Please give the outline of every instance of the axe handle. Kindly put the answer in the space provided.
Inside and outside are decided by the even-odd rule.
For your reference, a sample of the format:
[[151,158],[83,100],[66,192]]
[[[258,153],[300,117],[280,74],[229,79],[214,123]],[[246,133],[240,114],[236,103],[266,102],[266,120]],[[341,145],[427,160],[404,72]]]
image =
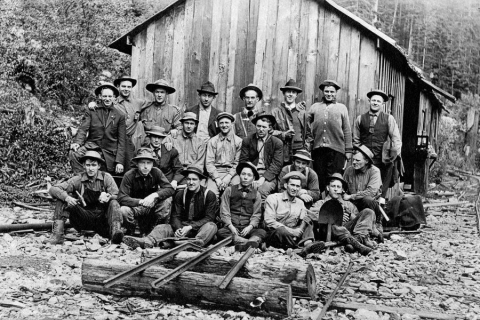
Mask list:
[[380,203],[378,206],[380,211],[384,217],[387,222],[390,221],[389,217],[387,215],[384,211],[382,207],[381,208]]

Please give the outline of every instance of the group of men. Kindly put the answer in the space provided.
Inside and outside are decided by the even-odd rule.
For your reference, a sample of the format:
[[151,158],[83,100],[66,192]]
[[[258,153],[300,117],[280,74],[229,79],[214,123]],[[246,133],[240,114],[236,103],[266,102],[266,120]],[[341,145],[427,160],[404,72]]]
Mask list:
[[[70,150],[71,167],[76,176],[51,188],[49,193],[57,199],[54,228],[50,243],[56,244],[64,242],[64,227],[67,217],[76,230],[93,230],[115,243],[124,242],[131,247],[172,247],[188,241],[204,247],[214,241],[232,236],[237,250],[268,245],[281,248],[301,248],[303,254],[322,251],[324,244],[318,238],[318,217],[326,203],[340,203],[343,216],[342,225],[333,226],[332,235],[346,246],[346,250],[367,254],[377,246],[373,240],[382,241],[382,222],[381,205],[395,170],[401,146],[398,127],[393,116],[382,112],[390,96],[380,90],[369,91],[370,111],[355,119],[353,135],[346,106],[336,101],[337,92],[342,88],[334,81],[326,80],[319,87],[324,97],[307,110],[304,102],[297,103],[297,96],[303,92],[293,79],[281,87],[283,102],[269,113],[259,112],[256,107],[263,98],[263,92],[257,85],[250,84],[240,90],[240,97],[244,102],[243,110],[235,114],[220,111],[211,105],[218,94],[212,82],[207,81],[198,90],[199,104],[184,111],[168,103],[168,95],[176,91],[165,79],[147,84],[146,89],[154,94],[152,102],[132,98],[131,91],[138,81],[124,75],[112,83],[103,83],[95,90],[98,100],[89,104]],[[137,225],[142,237],[133,236]],[[121,180],[120,187],[115,182],[114,177]],[[351,158],[352,166],[346,167]]]

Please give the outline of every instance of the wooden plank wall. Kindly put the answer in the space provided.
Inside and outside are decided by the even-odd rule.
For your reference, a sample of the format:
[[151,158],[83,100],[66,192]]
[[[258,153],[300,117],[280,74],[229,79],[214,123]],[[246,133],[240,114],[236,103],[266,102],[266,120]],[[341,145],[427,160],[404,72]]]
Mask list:
[[336,79],[342,87],[338,94],[337,100],[347,105],[352,126],[355,118],[368,110],[367,92],[375,88],[380,88],[395,96],[394,102],[387,105],[386,111],[391,111],[402,129],[405,86],[405,76],[396,63],[388,58],[388,54],[377,48],[377,40],[321,1],[303,0],[187,0],[179,2],[165,11],[154,21],[134,37],[135,45],[132,49],[132,75],[140,80],[134,91],[135,96],[151,98],[151,94],[144,90],[146,84],[160,78],[168,79],[178,91],[169,97],[171,103],[183,108],[196,105],[198,97],[196,89],[206,80],[213,81],[219,93],[214,103],[218,109],[236,113],[244,106],[238,95],[241,88],[252,81],[264,90],[263,107],[269,110],[281,103],[282,95],[279,89],[290,78],[295,78],[304,91],[299,97],[298,101],[305,100],[309,106],[321,98],[318,87],[324,79]]

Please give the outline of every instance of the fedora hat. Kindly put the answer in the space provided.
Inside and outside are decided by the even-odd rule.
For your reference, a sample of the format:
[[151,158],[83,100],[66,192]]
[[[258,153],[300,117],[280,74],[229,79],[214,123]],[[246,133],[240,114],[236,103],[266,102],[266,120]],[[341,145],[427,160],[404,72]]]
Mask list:
[[244,168],[250,168],[254,174],[255,180],[258,180],[260,177],[258,171],[256,167],[253,163],[249,162],[242,162],[238,164],[236,169],[236,173],[240,176],[241,173]]
[[334,173],[327,178],[327,182],[330,183],[330,181],[335,180],[337,180],[341,182],[342,184],[343,190],[346,191],[348,190],[348,183],[345,181],[340,173]]
[[188,120],[192,120],[198,123],[199,121],[196,114],[193,112],[186,112],[183,117],[178,121],[182,122]]
[[340,85],[335,81],[333,80],[324,80],[319,86],[320,90],[322,90],[323,91],[326,86],[332,86],[337,90],[341,89]]
[[96,96],[100,95],[102,90],[105,88],[111,89],[116,97],[117,96],[119,95],[119,92],[117,88],[112,84],[108,82],[104,82],[96,88],[95,91],[94,90]]
[[370,100],[373,95],[379,95],[383,97],[385,103],[386,102],[389,100],[389,96],[383,91],[378,89],[376,89],[367,93],[367,96]]
[[311,153],[304,149],[300,150],[299,150],[292,156],[295,158],[296,158],[308,161],[313,161],[312,157],[311,159]]
[[151,130],[144,132],[148,135],[151,135],[161,137],[165,137],[169,134],[167,134],[165,128],[158,126],[153,126],[151,129]]
[[197,89],[198,94],[199,93],[203,93],[202,92],[211,94],[216,96],[219,93],[215,91],[215,87],[213,83],[209,81],[205,81],[207,82],[203,83],[200,89]]
[[282,178],[282,180],[285,184],[291,177],[299,177],[301,180],[302,184],[305,183],[306,179],[305,175],[298,171],[292,171],[288,173]]
[[85,155],[84,155],[79,159],[80,163],[84,163],[87,159],[96,160],[100,162],[101,163],[105,163],[105,161],[101,156],[99,152],[91,150],[87,151],[86,151]]
[[243,99],[245,95],[245,92],[249,90],[253,90],[257,92],[259,100],[262,100],[263,96],[263,93],[261,89],[257,86],[252,83],[241,89],[239,94],[241,99]]
[[373,163],[373,158],[374,156],[372,152],[369,148],[364,145],[360,145],[362,146],[354,146],[354,149],[359,151],[371,162],[369,163]]
[[149,148],[143,147],[137,151],[137,155],[131,160],[135,162],[144,159],[144,160],[148,160],[155,161],[156,160],[153,153],[153,150]]
[[189,173],[193,173],[197,175],[201,179],[207,179],[207,178],[203,173],[203,171],[199,168],[195,166],[189,166],[180,173],[184,176],[187,177]]
[[146,90],[147,90],[153,93],[157,88],[161,88],[166,90],[167,92],[167,94],[171,94],[175,92],[177,90],[171,86],[170,85],[167,80],[163,79],[159,79],[161,80],[157,80],[153,83],[150,83],[146,85]]
[[268,118],[271,122],[272,127],[275,126],[276,122],[276,118],[273,115],[265,113],[260,113],[258,114],[251,120],[253,124],[256,124],[257,121],[263,118]]
[[124,75],[114,80],[113,84],[117,87],[121,84],[122,81],[130,81],[132,84],[132,89],[137,84],[137,80],[126,75]]
[[298,87],[296,81],[293,79],[289,79],[285,85],[279,89],[283,92],[287,90],[293,90],[298,92],[299,93],[303,92],[303,90]]
[[222,112],[218,114],[216,118],[217,122],[221,120],[220,119],[224,118],[228,118],[229,119],[233,122],[234,122],[234,116],[230,113],[226,112]]

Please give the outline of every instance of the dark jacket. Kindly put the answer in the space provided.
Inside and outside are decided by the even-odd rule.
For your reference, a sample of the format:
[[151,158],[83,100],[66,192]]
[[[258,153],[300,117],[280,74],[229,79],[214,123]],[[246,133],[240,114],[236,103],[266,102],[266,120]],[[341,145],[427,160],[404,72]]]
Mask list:
[[[274,181],[282,170],[283,164],[283,145],[280,139],[270,135],[268,139],[265,143],[264,150],[264,160],[266,169],[264,176],[267,181]],[[241,153],[239,162],[251,162],[255,165],[257,165],[259,160],[259,153],[257,150],[257,145],[258,141],[256,132],[255,133],[243,139]]]
[[148,147],[154,150],[154,155],[156,159],[154,163],[154,167],[160,168],[170,183],[174,180],[178,182],[182,181],[185,177],[181,173],[183,167],[179,159],[179,154],[177,150],[173,147],[169,152],[163,143],[160,148],[161,154],[160,159],[158,156],[158,151],[150,144],[146,147]]
[[[200,227],[209,222],[214,222],[219,211],[219,208],[216,195],[211,191],[200,185],[200,190],[194,194],[186,189],[180,191],[176,194],[172,211],[170,223],[173,229],[176,230],[184,227],[185,226],[192,226],[192,230],[198,230]],[[195,198],[193,219],[190,221],[188,220],[190,203],[192,198],[192,194]],[[208,192],[206,196],[204,192]]]
[[125,114],[115,105],[109,112],[101,103],[97,110],[87,110],[82,118],[82,122],[74,139],[73,143],[77,143],[81,146],[86,145],[87,149],[97,146],[101,148],[106,162],[107,171],[114,171],[116,164],[124,164],[125,154],[126,132]]
[[[219,133],[220,131],[216,122],[217,115],[221,112],[216,109],[216,108],[212,106],[211,109],[210,116],[208,122],[208,131],[210,138],[213,137]],[[192,112],[196,114],[197,115],[197,119],[199,119],[200,105],[196,105],[186,110],[185,112]],[[197,131],[198,125],[195,129],[195,133]]]

